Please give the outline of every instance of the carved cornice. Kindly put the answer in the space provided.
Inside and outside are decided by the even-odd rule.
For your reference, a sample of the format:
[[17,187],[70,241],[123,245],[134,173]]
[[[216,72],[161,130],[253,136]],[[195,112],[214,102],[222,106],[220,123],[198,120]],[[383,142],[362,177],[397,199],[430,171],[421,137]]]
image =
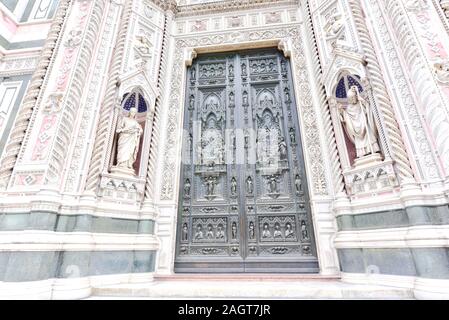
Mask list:
[[191,5],[177,6],[177,17],[183,17],[194,16],[206,14],[217,13],[227,11],[241,10],[248,9],[254,9],[271,6],[292,5],[299,4],[299,0],[223,0],[221,1]]
[[151,0],[153,3],[165,11],[169,11],[168,10],[175,12],[177,11],[177,7],[176,0]]

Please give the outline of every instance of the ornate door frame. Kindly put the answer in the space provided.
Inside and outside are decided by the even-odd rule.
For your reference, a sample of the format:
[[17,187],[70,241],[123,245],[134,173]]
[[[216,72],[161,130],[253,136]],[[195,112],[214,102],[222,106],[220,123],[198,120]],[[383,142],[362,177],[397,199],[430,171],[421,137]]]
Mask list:
[[185,93],[187,68],[199,53],[223,52],[259,48],[278,47],[291,61],[294,91],[297,101],[297,110],[303,143],[306,170],[310,193],[310,202],[321,275],[339,275],[339,266],[336,251],[332,241],[337,232],[335,219],[331,208],[334,197],[331,182],[332,175],[330,161],[324,157],[328,152],[328,143],[324,128],[329,127],[321,113],[322,106],[317,94],[313,94],[316,80],[313,75],[313,57],[309,54],[308,41],[302,26],[295,25],[281,28],[242,31],[237,34],[225,33],[191,37],[182,36],[175,38],[173,55],[169,58],[172,62],[167,73],[169,78],[164,95],[161,123],[160,151],[157,167],[161,169],[156,178],[156,185],[161,186],[154,201],[159,210],[156,233],[161,244],[156,263],[156,274],[173,274],[176,243],[176,233],[181,162],[183,112],[185,105]]

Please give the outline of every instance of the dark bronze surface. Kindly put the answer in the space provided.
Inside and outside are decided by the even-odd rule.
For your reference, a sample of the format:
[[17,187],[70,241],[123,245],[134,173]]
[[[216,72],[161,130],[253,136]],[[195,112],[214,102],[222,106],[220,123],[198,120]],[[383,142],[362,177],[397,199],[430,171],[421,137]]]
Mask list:
[[313,232],[303,152],[290,65],[289,61],[276,49],[199,56],[188,70],[184,119],[182,166],[177,233],[175,272],[209,273],[260,272],[315,273],[319,271]]

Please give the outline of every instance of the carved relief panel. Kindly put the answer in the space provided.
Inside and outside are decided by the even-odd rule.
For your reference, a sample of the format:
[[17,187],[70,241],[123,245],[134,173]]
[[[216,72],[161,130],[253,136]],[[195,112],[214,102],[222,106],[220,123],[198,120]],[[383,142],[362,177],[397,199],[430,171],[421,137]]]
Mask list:
[[184,119],[184,132],[182,176],[179,206],[178,232],[175,271],[180,272],[318,272],[318,265],[315,251],[302,148],[289,62],[276,50],[261,50],[238,53],[205,55],[195,60],[188,73]]

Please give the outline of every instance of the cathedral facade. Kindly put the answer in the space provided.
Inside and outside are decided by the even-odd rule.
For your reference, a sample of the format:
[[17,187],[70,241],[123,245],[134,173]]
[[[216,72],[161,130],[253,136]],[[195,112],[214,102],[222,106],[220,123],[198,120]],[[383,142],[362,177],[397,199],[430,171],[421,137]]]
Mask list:
[[449,298],[449,0],[438,0],[1,0],[0,57],[0,290],[0,297],[83,298],[102,293],[105,287],[124,297],[135,284],[159,298],[162,291],[152,292],[150,287],[161,283],[228,279],[279,279],[322,283],[322,289],[352,285],[369,290],[370,285],[395,290],[408,298]]

